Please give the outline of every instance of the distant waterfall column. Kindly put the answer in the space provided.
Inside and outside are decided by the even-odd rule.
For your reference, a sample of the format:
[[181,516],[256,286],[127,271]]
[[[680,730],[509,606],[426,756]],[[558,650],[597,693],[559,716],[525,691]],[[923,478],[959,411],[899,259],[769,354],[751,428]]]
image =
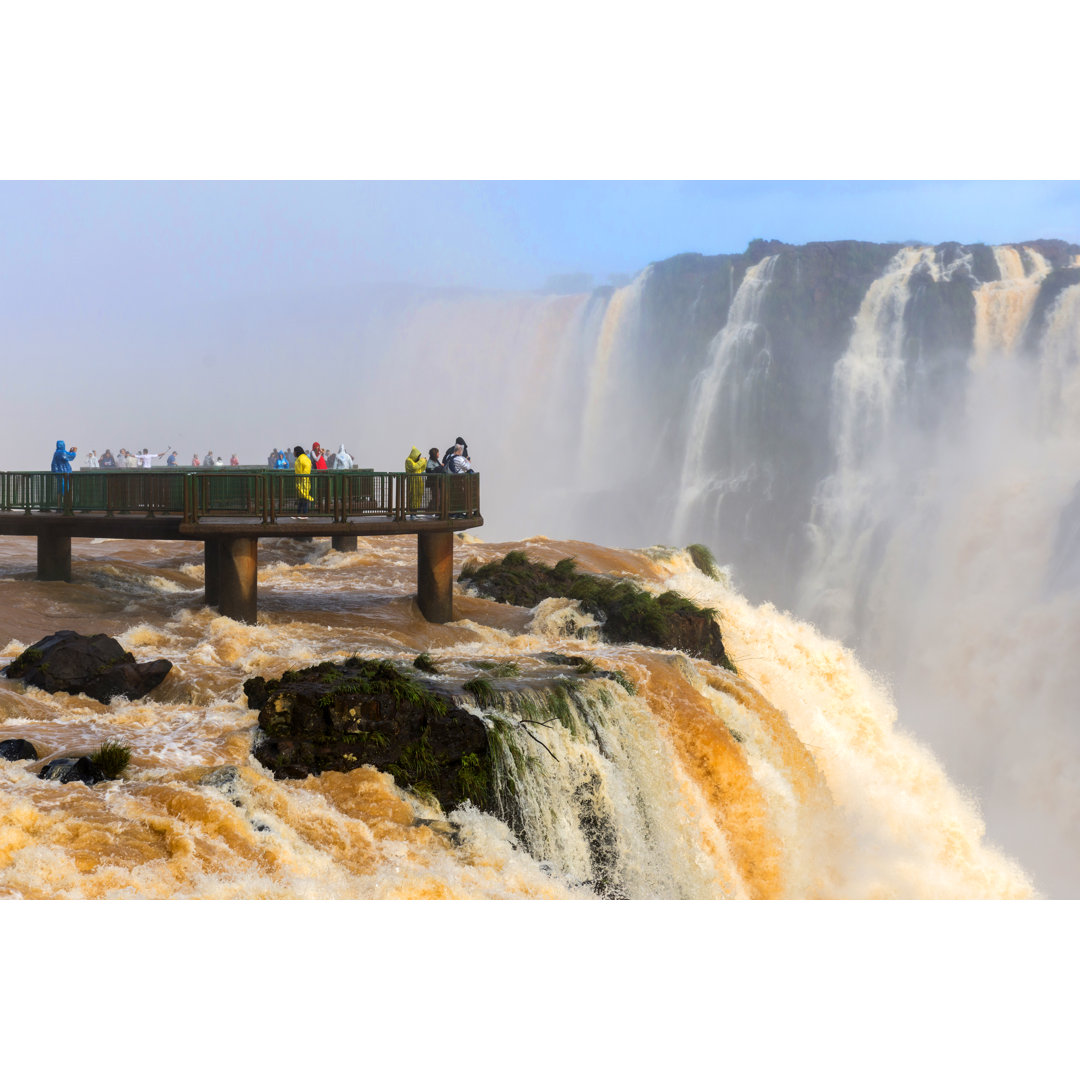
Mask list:
[[43,531],[37,535],[37,580],[71,582],[71,537]]
[[218,545],[219,574],[219,609],[221,614],[237,621],[252,624],[257,623],[257,538],[231,538],[220,541]]
[[418,604],[421,612],[427,621],[434,623],[445,623],[453,620],[452,593],[453,549],[453,531],[419,533],[417,571]]
[[218,606],[220,598],[220,541],[207,539],[204,543],[204,601],[207,606]]

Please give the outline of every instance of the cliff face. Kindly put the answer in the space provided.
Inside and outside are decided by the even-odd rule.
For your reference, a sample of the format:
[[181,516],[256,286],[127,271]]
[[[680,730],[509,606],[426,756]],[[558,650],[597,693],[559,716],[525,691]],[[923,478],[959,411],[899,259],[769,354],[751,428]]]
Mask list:
[[[978,304],[987,302],[986,289],[1031,288],[1035,299],[1015,347],[1037,351],[1053,307],[1063,290],[1080,282],[1080,247],[1055,240],[1037,240],[998,250],[982,244],[876,244],[852,241],[792,245],[756,240],[741,255],[682,255],[651,265],[639,280],[633,326],[618,365],[604,377],[618,385],[602,418],[594,411],[585,422],[603,428],[592,442],[612,455],[610,470],[595,478],[594,504],[638,542],[655,541],[657,513],[673,524],[675,542],[705,541],[740,569],[740,583],[751,595],[791,604],[808,555],[808,534],[822,483],[836,468],[843,425],[863,423],[852,415],[863,409],[866,425],[895,423],[930,438],[959,413],[977,340]],[[839,400],[854,389],[837,384],[843,358],[880,370],[888,401]]]

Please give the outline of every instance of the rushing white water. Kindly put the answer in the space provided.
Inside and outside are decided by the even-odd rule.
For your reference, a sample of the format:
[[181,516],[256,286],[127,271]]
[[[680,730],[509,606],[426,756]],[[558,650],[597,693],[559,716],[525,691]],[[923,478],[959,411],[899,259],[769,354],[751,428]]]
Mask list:
[[976,308],[973,366],[983,366],[995,355],[1014,351],[1027,324],[1041,284],[1050,270],[1049,263],[1037,252],[1025,248],[1031,270],[1026,269],[1020,250],[1014,247],[995,247],[993,251],[1000,275],[999,280],[981,284],[974,292]]
[[908,249],[897,254],[884,275],[870,287],[856,316],[850,344],[835,366],[832,383],[831,435],[835,454],[835,471],[820,483],[810,528],[812,551],[802,583],[803,597],[799,607],[837,636],[850,641],[856,629],[857,610],[865,601],[851,585],[873,576],[880,553],[875,547],[883,515],[889,512],[888,497],[896,491],[895,474],[902,467],[897,448],[891,441],[897,413],[897,395],[902,394],[905,365],[902,354],[903,316],[909,297],[909,281],[916,268],[933,266],[933,249]]
[[[364,542],[356,554],[342,555],[322,544],[272,544],[260,576],[260,624],[244,627],[199,607],[198,563],[155,544],[141,561],[127,544],[122,562],[77,546],[73,586],[14,578],[0,581],[9,626],[23,623],[30,639],[46,592],[52,596],[49,618],[77,625],[128,624],[119,639],[139,657],[168,656],[176,667],[147,700],[101,703],[10,683],[0,684],[0,720],[5,738],[29,738],[44,757],[88,750],[105,738],[119,738],[133,750],[125,780],[89,788],[39,780],[33,763],[0,761],[0,895],[12,897],[629,897],[966,897],[1034,895],[1025,872],[986,843],[978,815],[930,754],[898,729],[890,699],[843,647],[770,608],[751,605],[724,581],[702,576],[685,552],[663,549],[640,553],[535,538],[512,546],[459,542],[454,559],[499,557],[513,546],[549,561],[570,555],[592,570],[630,577],[655,593],[670,588],[717,608],[739,674],[673,652],[604,642],[573,601],[550,600],[530,612],[459,593],[457,623],[435,628],[417,616],[406,571],[414,554],[406,540]],[[480,661],[513,662],[521,668],[498,703],[482,710],[491,729],[500,817],[467,804],[448,814],[371,768],[277,782],[251,757],[256,717],[241,692],[243,679],[358,653],[407,664],[423,648],[456,686]],[[620,677],[558,675],[546,656],[553,649]],[[122,609],[107,612],[114,583],[88,579],[95,564],[111,566],[127,587]],[[3,658],[15,656],[28,641],[12,636],[0,649]],[[189,606],[177,614],[177,597],[186,592]]]
[[[1006,277],[976,303],[975,349],[959,415],[950,415],[941,431],[928,433],[904,417],[897,406],[896,344],[903,306],[879,304],[878,289],[868,293],[848,355],[836,366],[835,472],[822,483],[812,531],[817,558],[804,578],[802,607],[831,634],[856,643],[869,663],[891,673],[906,722],[936,746],[961,782],[982,793],[993,834],[1029,853],[1049,889],[1072,889],[1080,840],[1080,736],[1072,721],[1077,681],[1069,654],[1080,633],[1077,592],[1047,587],[1063,517],[1080,483],[1080,431],[1076,424],[1080,315],[1075,286],[1062,292],[1049,312],[1037,357],[1027,357],[1020,348],[1038,284],[1048,269],[1036,256],[1026,272],[1016,250],[994,252]],[[869,356],[870,378],[851,378],[853,353],[861,366]]]
[[[1080,684],[1072,654],[1080,637],[1080,285],[1054,282],[1051,261],[1030,246],[993,249],[999,280],[978,283],[968,253],[945,261],[940,249],[904,248],[849,307],[855,314],[847,344],[799,371],[819,395],[798,418],[765,406],[784,377],[770,319],[788,250],[750,265],[731,303],[688,289],[675,316],[687,318],[714,303],[720,331],[665,383],[670,355],[643,347],[657,310],[657,274],[646,271],[624,289],[587,296],[444,296],[415,304],[377,339],[384,364],[360,389],[360,399],[401,403],[370,419],[370,444],[398,449],[364,463],[396,468],[411,444],[446,443],[459,430],[468,438],[484,483],[485,538],[506,539],[534,532],[631,544],[705,542],[740,582],[756,558],[756,602],[769,597],[774,558],[755,549],[778,534],[803,554],[791,582],[771,593],[795,610],[797,632],[781,619],[765,634],[814,659],[804,677],[815,686],[817,664],[835,680],[841,641],[881,677],[852,676],[849,701],[877,695],[870,712],[891,730],[895,697],[902,725],[930,745],[985,816],[992,841],[1020,859],[1043,891],[1066,896],[1080,891],[1080,742],[1073,717]],[[565,812],[557,822],[536,813],[523,827],[535,856],[489,816],[460,811],[462,828],[484,838],[493,864],[527,867],[504,894],[488,875],[485,895],[586,893],[598,877],[573,794],[580,786],[615,824],[620,855],[599,874],[612,895],[949,895],[1014,895],[987,869],[905,877],[899,865],[931,849],[934,817],[963,822],[966,851],[978,849],[980,825],[969,797],[951,790],[919,810],[918,844],[893,851],[885,839],[912,826],[885,822],[891,810],[861,807],[860,784],[907,805],[928,774],[924,752],[866,732],[820,761],[821,719],[841,708],[831,700],[808,713],[797,702],[797,680],[767,688],[755,634],[747,631],[740,669],[790,721],[827,780],[829,811],[792,795],[789,774],[766,755],[751,752],[745,766],[765,804],[748,816],[762,827],[733,835],[716,804],[686,793],[710,789],[666,712],[658,688],[675,676],[627,649],[620,664],[654,690],[623,704],[644,722],[604,743],[613,716],[594,702],[581,744],[557,747]],[[364,550],[342,562],[323,550],[324,563],[370,574],[360,645],[397,655],[417,634],[398,625],[415,572],[410,559],[388,562]],[[920,295],[944,284],[941,303],[958,325],[970,316],[970,354],[949,360],[949,395],[923,380],[920,332],[910,317]],[[109,614],[139,606],[149,593],[180,599],[198,584],[197,562],[175,573],[138,568],[136,558],[106,559],[107,543],[87,578],[118,601]],[[457,625],[446,637],[514,652],[574,636],[586,620],[563,605],[549,605],[526,625]],[[197,618],[178,633],[223,686],[228,666],[248,649],[269,669],[297,650],[296,640],[233,644],[223,628],[196,632]],[[259,593],[315,628],[319,578],[295,573],[289,550],[281,561],[263,559]],[[408,887],[341,876],[339,895],[472,894],[473,878],[431,876],[428,850]],[[800,445],[783,441],[788,421],[821,431],[821,458],[762,463],[761,447]],[[762,524],[752,505],[790,476],[805,486],[807,504]],[[721,690],[684,672],[665,693],[690,715]],[[675,820],[695,837],[691,859],[641,838],[675,835]],[[898,773],[886,780],[861,759],[885,744]],[[709,713],[753,739],[728,697]],[[662,783],[643,766],[658,747],[670,767]],[[662,810],[643,812],[625,792],[637,786]],[[302,629],[303,653],[319,657],[315,630]],[[265,880],[260,895],[289,895],[294,886]],[[535,807],[557,800],[545,772]],[[725,634],[743,632],[727,622],[741,601],[726,597]],[[724,547],[733,532],[746,541],[736,560]],[[543,749],[524,736],[523,753],[551,761]],[[692,576],[687,589],[714,588]]]
[[746,452],[746,430],[753,421],[756,387],[767,377],[771,359],[768,340],[759,322],[761,306],[771,280],[777,256],[769,256],[748,269],[732,301],[727,321],[710,348],[706,365],[694,383],[688,399],[691,411],[673,528],[676,535],[684,533],[690,511],[708,503],[714,516],[720,513],[725,494],[740,487],[756,464]]

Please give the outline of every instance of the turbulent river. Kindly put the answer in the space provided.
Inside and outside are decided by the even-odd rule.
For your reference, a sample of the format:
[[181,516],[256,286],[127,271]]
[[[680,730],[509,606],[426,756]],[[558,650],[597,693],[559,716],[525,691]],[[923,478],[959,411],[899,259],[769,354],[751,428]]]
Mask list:
[[[839,644],[771,606],[750,604],[730,583],[699,573],[684,549],[621,549],[536,537],[517,543],[490,543],[465,535],[455,543],[455,575],[467,559],[485,561],[517,548],[549,563],[571,555],[581,571],[626,576],[650,591],[673,589],[716,611],[738,675],[674,652],[601,642],[590,620],[567,601],[548,600],[531,611],[477,598],[455,583],[455,622],[438,627],[422,620],[415,605],[415,539],[360,539],[357,553],[335,553],[327,541],[260,541],[258,625],[242,626],[203,606],[202,548],[195,543],[74,540],[72,584],[36,582],[34,541],[0,537],[0,664],[57,628],[113,634],[140,660],[167,657],[175,667],[149,698],[105,704],[0,679],[0,738],[29,738],[44,757],[93,751],[105,738],[120,739],[133,751],[125,779],[91,787],[40,780],[36,763],[0,761],[0,896],[34,898],[165,897],[240,898],[593,898],[598,857],[611,895],[633,898],[865,898],[1028,897],[1037,889],[1020,865],[988,843],[976,804],[952,784],[934,756],[901,728],[889,693]],[[525,681],[542,669],[545,651],[582,655],[628,676],[636,695],[617,684],[586,699],[571,722],[518,745],[520,809],[515,828],[468,805],[445,815],[372,768],[277,782],[251,755],[257,720],[242,691],[244,679],[356,655],[408,663],[424,650],[446,671],[465,671],[473,661],[514,659]]]

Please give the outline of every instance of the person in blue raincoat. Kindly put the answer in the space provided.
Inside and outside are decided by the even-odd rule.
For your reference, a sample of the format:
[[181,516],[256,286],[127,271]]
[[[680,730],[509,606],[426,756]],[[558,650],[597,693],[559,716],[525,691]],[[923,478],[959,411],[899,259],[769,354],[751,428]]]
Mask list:
[[[77,456],[77,447],[73,446],[70,451],[65,449],[65,441],[57,440],[51,464],[51,472],[57,474],[70,474],[72,471],[70,463]],[[59,482],[59,493],[62,497],[66,491],[67,480],[63,478]]]

